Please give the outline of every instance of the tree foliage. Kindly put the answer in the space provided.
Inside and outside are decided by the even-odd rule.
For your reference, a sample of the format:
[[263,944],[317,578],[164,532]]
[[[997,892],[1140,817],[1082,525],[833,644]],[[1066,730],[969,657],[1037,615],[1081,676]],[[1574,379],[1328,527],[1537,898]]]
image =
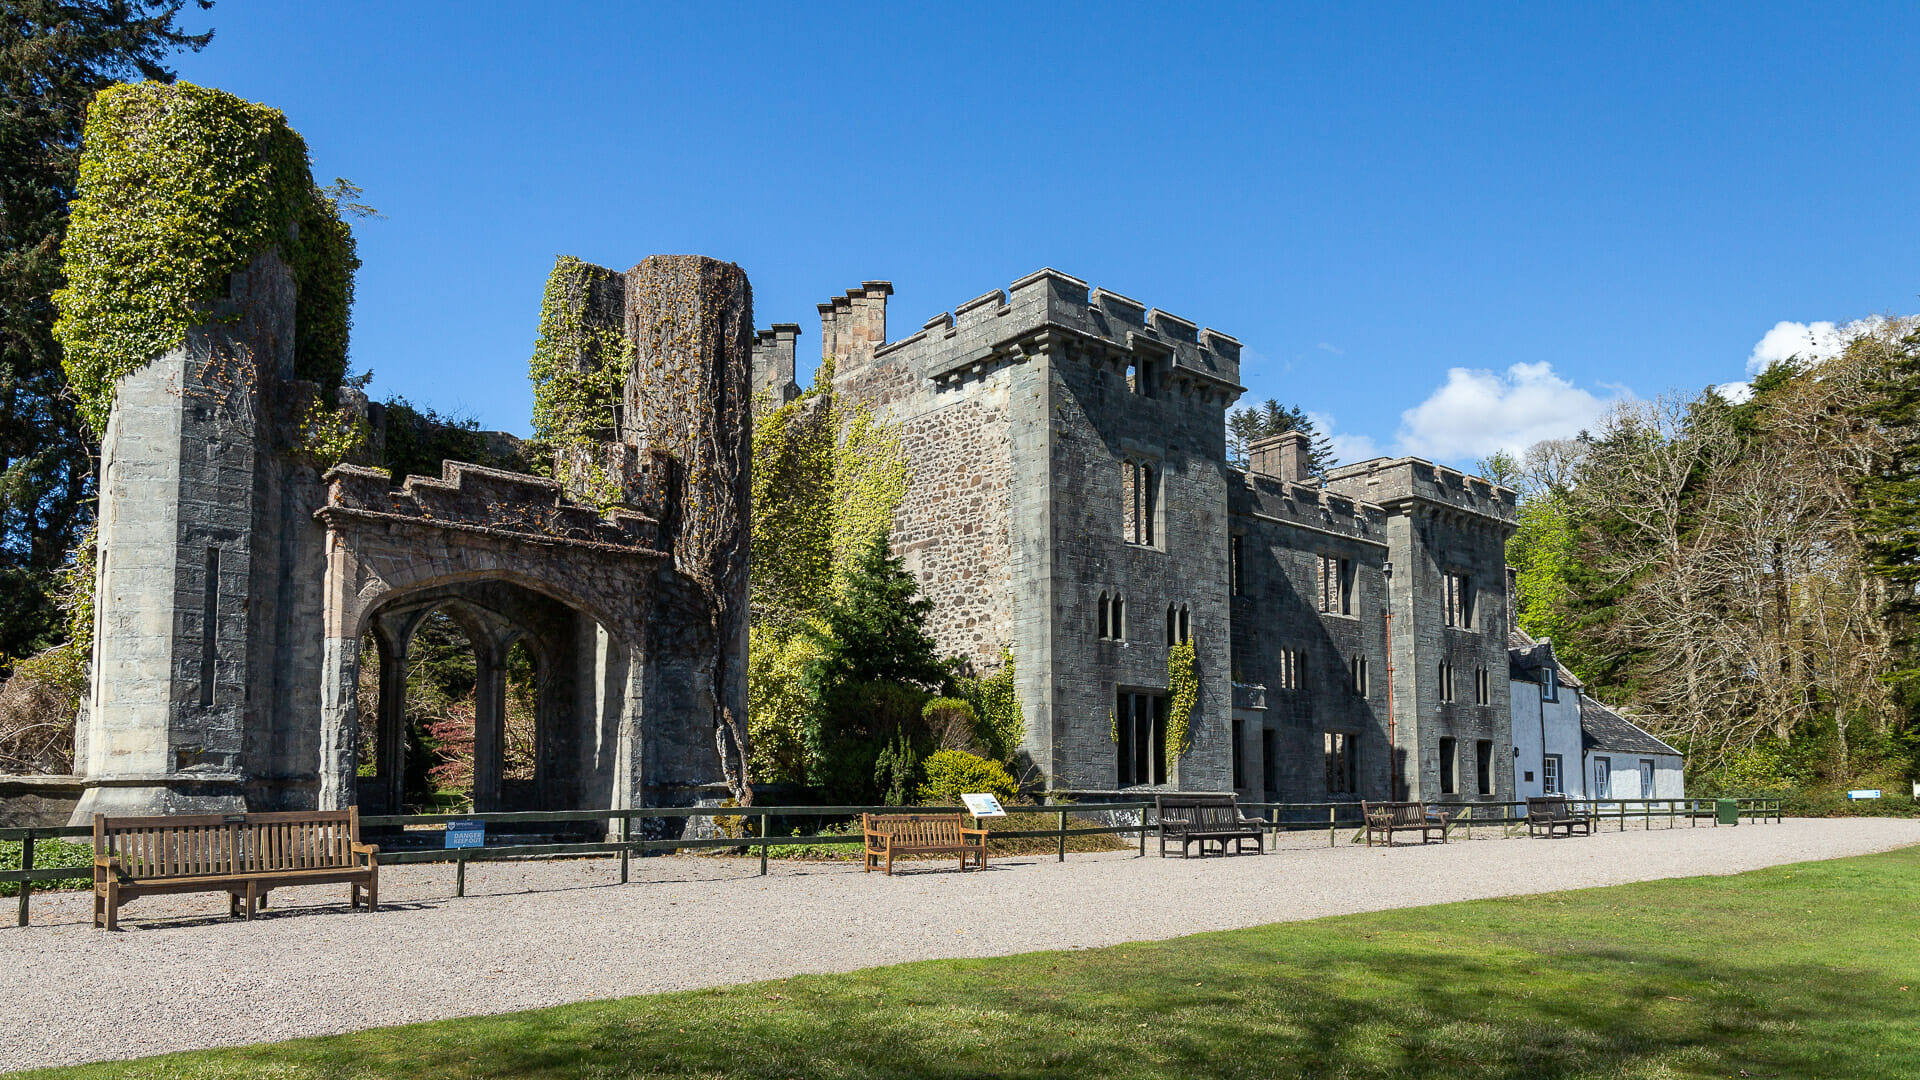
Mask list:
[[79,172],[79,148],[87,105],[99,89],[133,76],[164,84],[174,78],[166,60],[179,49],[198,50],[211,41],[212,33],[187,34],[175,22],[185,0],[15,0],[0,8],[0,659],[27,655],[62,639],[63,614],[53,598],[57,569],[69,560],[92,516],[92,438],[70,395],[52,328],[56,313],[51,296],[65,283],[59,253]]
[[1242,468],[1248,467],[1250,446],[1258,440],[1296,430],[1304,432],[1309,438],[1308,472],[1315,477],[1321,477],[1337,463],[1330,439],[1320,431],[1305,410],[1297,406],[1283,406],[1275,399],[1269,399],[1257,406],[1244,407],[1229,413],[1227,419],[1227,444],[1229,461]]
[[1784,784],[1895,778],[1911,769],[1915,708],[1902,688],[1913,663],[1912,623],[1920,497],[1915,485],[1916,338],[1913,320],[1889,320],[1861,333],[1837,357],[1777,364],[1754,380],[1750,396],[1736,402],[1714,391],[1622,404],[1581,440],[1536,448],[1519,464],[1520,526],[1508,549],[1518,571],[1519,617],[1530,633],[1554,638],[1560,656],[1601,696],[1629,705],[1644,723],[1688,752],[1690,769],[1713,783],[1751,783],[1755,770],[1777,769]]

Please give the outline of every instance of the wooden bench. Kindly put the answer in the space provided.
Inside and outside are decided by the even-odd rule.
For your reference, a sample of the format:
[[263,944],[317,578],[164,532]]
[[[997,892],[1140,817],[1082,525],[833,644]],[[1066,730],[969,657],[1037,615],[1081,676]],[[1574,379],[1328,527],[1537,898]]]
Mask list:
[[984,869],[986,863],[988,830],[965,828],[965,815],[957,814],[862,814],[864,837],[864,871],[869,872],[884,860],[884,870],[890,877],[894,858],[903,855],[939,853],[958,853],[962,872],[966,869],[969,855],[976,859],[977,868]]
[[94,815],[94,926],[116,930],[119,905],[143,896],[174,893],[228,891],[230,898],[229,913],[251,919],[273,888],[312,884],[349,883],[349,905],[358,908],[364,887],[369,911],[377,909],[378,847],[359,843],[357,810],[116,818]]
[[1363,801],[1361,805],[1366,826],[1366,842],[1369,847],[1373,845],[1376,833],[1384,834],[1384,843],[1391,847],[1394,831],[1420,832],[1423,845],[1436,833],[1444,844],[1447,840],[1447,829],[1451,816],[1443,812],[1429,812],[1424,801],[1373,803]]
[[1199,842],[1202,856],[1206,855],[1208,842],[1219,843],[1219,854],[1226,855],[1229,841],[1235,844],[1235,853],[1244,853],[1249,840],[1253,842],[1255,853],[1263,852],[1264,823],[1257,819],[1245,817],[1238,808],[1235,795],[1229,794],[1174,794],[1155,797],[1161,857],[1166,857],[1169,841],[1178,841],[1184,858],[1190,857],[1189,845]]
[[1530,837],[1544,835],[1552,837],[1556,829],[1562,830],[1570,837],[1577,826],[1585,835],[1592,835],[1595,817],[1585,809],[1578,809],[1564,796],[1529,797],[1526,801]]

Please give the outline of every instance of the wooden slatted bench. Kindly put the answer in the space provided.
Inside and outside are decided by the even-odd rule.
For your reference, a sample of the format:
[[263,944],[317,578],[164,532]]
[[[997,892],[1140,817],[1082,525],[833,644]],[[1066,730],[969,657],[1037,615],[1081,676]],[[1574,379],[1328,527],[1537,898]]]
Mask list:
[[1236,797],[1230,794],[1186,794],[1160,795],[1155,798],[1161,856],[1166,858],[1169,841],[1178,841],[1184,858],[1190,857],[1189,846],[1198,842],[1204,858],[1209,842],[1219,843],[1219,854],[1227,854],[1227,844],[1232,841],[1235,853],[1244,853],[1249,840],[1253,842],[1255,854],[1263,852],[1264,823],[1257,819],[1245,817],[1238,808]]
[[1444,844],[1447,840],[1447,831],[1450,815],[1443,812],[1429,812],[1424,801],[1373,803],[1363,801],[1361,805],[1366,826],[1366,842],[1369,847],[1373,845],[1376,833],[1383,834],[1385,843],[1391,847],[1394,831],[1420,831],[1423,845],[1436,833]]
[[1526,801],[1530,837],[1544,835],[1552,837],[1556,829],[1562,830],[1569,838],[1577,827],[1586,835],[1592,835],[1595,817],[1585,809],[1578,809],[1564,796],[1545,797],[1529,797]]
[[977,868],[984,869],[986,863],[988,830],[965,828],[965,815],[957,814],[928,814],[862,815],[864,838],[864,871],[869,872],[884,860],[884,871],[890,876],[894,859],[897,855],[958,853],[960,861],[959,868],[964,871],[970,856],[976,859]]
[[146,895],[228,891],[229,913],[251,919],[273,888],[332,883],[348,883],[350,906],[358,908],[364,887],[369,911],[378,908],[378,847],[360,843],[356,808],[337,811],[115,818],[94,816],[94,925],[115,931],[119,906]]

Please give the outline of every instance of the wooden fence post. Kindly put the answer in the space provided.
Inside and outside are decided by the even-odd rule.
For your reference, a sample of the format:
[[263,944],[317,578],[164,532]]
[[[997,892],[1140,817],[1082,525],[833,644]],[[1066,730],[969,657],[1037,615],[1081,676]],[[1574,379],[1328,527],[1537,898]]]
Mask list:
[[770,815],[763,810],[759,817],[760,835],[761,839],[760,850],[760,875],[765,876],[768,872],[768,862],[770,838],[770,831],[769,827]]
[[1337,807],[1329,806],[1329,847],[1332,848],[1336,846],[1336,836],[1337,830],[1336,821]]
[[1058,817],[1058,852],[1057,861],[1064,862],[1066,843],[1066,833],[1067,813],[1066,809],[1060,809]]
[[467,858],[464,849],[456,859],[456,897],[464,897],[466,869]]
[[[29,880],[22,880],[19,885],[18,908],[18,926],[24,927],[29,924],[29,898],[33,883]],[[27,831],[21,842],[21,867],[22,871],[34,869],[34,839],[32,831]]]
[[1139,834],[1139,857],[1144,858],[1146,851],[1147,836],[1148,828],[1146,803],[1139,808],[1139,819],[1140,823]]
[[626,885],[629,881],[629,867],[631,850],[629,846],[631,831],[631,816],[623,815],[621,820],[620,835],[621,846],[620,853],[620,883]]

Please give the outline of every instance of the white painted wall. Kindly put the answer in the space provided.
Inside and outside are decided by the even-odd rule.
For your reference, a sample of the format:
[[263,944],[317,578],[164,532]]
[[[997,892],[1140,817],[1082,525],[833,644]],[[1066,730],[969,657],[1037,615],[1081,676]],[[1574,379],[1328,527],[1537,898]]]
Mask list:
[[1556,700],[1543,700],[1541,684],[1511,679],[1509,695],[1513,745],[1517,752],[1513,763],[1518,800],[1548,794],[1545,788],[1545,755],[1560,755],[1561,791],[1575,797],[1583,797],[1579,698],[1576,690],[1563,686],[1557,688]]
[[[1586,797],[1636,799],[1646,797],[1661,799],[1685,797],[1682,759],[1679,755],[1630,753],[1596,749],[1587,753],[1585,771]],[[1653,767],[1653,781],[1651,794],[1645,792],[1641,772],[1641,762],[1651,762]],[[1603,791],[1599,786],[1602,760],[1607,763],[1610,780],[1610,790]]]

